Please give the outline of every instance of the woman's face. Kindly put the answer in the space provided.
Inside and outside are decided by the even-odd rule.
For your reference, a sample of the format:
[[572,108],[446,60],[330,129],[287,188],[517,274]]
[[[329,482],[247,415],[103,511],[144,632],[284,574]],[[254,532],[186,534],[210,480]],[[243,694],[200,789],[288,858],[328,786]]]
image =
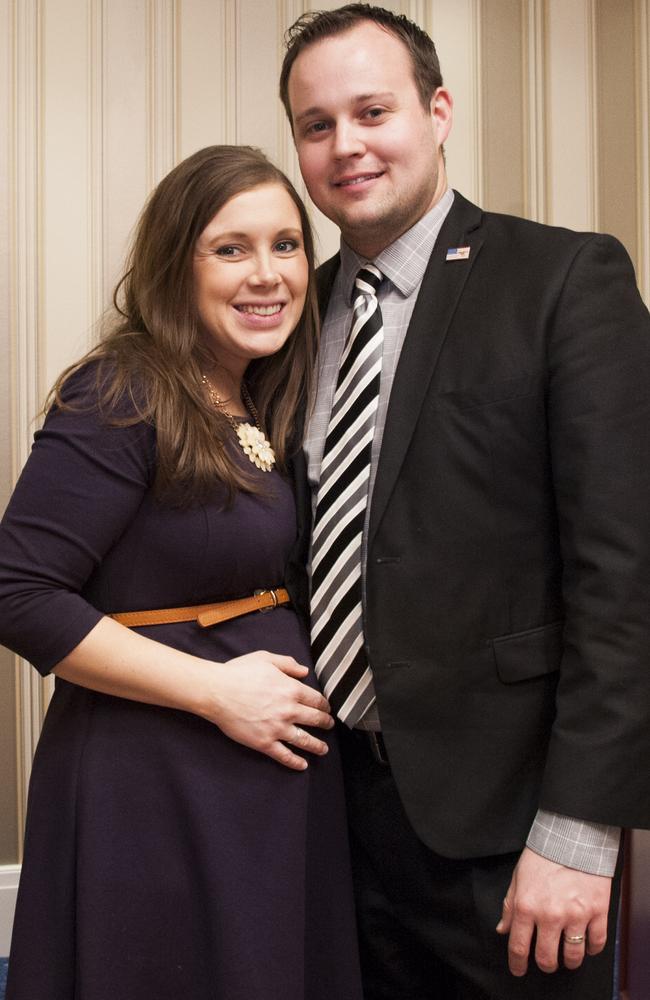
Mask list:
[[197,310],[206,340],[217,362],[235,375],[241,376],[252,359],[271,355],[281,349],[298,323],[304,306],[308,280],[308,267],[299,212],[289,194],[280,184],[270,183],[242,192],[230,199],[211,220],[197,240],[193,266]]

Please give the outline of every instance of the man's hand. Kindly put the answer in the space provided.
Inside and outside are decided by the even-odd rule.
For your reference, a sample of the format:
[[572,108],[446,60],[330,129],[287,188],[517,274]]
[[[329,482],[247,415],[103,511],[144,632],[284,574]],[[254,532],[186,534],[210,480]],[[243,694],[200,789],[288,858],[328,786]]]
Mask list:
[[[500,934],[509,934],[509,968],[514,976],[523,976],[527,970],[532,938],[536,931],[535,960],[542,971],[550,973],[558,969],[559,948],[563,949],[564,965],[572,970],[580,966],[586,954],[595,955],[604,949],[607,935],[607,919],[611,888],[611,878],[582,872],[559,865],[525,848],[515,869],[503,906],[502,917],[496,929]],[[583,936],[583,941],[573,942],[566,939]]]

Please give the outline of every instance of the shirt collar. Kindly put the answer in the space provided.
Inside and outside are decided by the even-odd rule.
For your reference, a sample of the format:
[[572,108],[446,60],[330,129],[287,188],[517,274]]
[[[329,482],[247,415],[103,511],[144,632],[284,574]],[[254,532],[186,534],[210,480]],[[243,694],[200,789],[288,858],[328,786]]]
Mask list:
[[[454,196],[453,190],[449,187],[440,200],[413,226],[379,254],[373,262],[405,298],[411,295],[420,285],[436,240],[445,219],[452,205]],[[341,287],[345,301],[351,305],[353,301],[354,281],[361,266],[369,261],[365,258],[360,256],[341,239],[340,257],[341,261],[340,269]]]

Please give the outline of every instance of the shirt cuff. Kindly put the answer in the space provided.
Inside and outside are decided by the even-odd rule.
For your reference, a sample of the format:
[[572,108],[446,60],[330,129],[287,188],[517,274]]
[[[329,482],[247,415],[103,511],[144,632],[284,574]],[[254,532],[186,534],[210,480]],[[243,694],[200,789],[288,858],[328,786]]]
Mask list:
[[527,846],[536,853],[561,865],[588,873],[611,877],[614,873],[619,849],[621,829],[617,827],[575,819],[540,809],[537,813],[527,840]]

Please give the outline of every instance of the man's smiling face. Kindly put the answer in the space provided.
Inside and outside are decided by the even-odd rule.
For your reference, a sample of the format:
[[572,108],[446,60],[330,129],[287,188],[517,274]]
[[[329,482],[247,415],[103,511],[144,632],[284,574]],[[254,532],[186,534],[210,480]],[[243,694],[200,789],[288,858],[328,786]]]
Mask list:
[[364,257],[372,258],[419,220],[437,202],[447,187],[441,148],[451,126],[451,96],[441,87],[435,92],[429,109],[424,108],[414,81],[410,54],[402,42],[389,32],[366,20],[353,28],[310,45],[299,54],[291,70],[288,87],[296,145],[303,177],[310,195],[319,209],[339,226],[346,242]]

